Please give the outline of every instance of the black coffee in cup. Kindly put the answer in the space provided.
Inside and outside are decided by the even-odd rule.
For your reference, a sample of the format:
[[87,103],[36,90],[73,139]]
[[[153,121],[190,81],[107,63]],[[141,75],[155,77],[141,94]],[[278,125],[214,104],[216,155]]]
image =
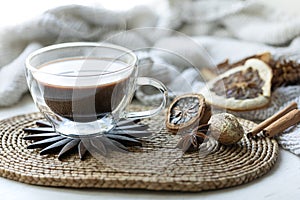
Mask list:
[[33,75],[39,83],[40,90],[47,106],[55,113],[60,116],[76,122],[87,122],[94,121],[104,116],[123,104],[130,89],[130,79],[131,71],[125,69],[129,66],[120,61],[105,59],[91,58],[87,59],[79,58],[73,58],[54,61],[40,66],[36,72]]

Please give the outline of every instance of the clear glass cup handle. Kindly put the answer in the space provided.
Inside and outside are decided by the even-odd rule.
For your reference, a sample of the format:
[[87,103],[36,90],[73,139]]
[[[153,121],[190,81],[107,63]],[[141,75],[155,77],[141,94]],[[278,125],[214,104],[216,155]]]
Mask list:
[[138,77],[136,81],[137,86],[147,85],[152,86],[156,88],[162,93],[163,97],[161,104],[156,108],[151,110],[135,112],[125,113],[125,118],[135,119],[140,118],[145,118],[153,116],[157,114],[165,108],[167,101],[168,95],[167,88],[159,81],[158,80],[146,77]]

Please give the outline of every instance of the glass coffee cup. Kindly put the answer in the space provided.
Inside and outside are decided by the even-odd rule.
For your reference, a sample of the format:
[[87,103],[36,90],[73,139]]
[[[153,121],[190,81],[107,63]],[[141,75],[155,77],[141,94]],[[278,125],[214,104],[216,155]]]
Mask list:
[[[137,57],[133,52],[126,48],[110,44],[85,42],[74,42],[72,43],[63,43],[42,48],[30,54],[26,60],[26,77],[30,92],[36,105],[44,116],[53,126],[58,133],[70,137],[75,137],[96,136],[107,132],[114,128],[117,122],[121,119],[129,119],[144,118],[154,116],[164,109],[167,99],[167,92],[166,88],[160,81],[146,77],[137,77]],[[156,109],[136,112],[126,112],[126,107],[130,104],[136,88],[141,85],[149,85],[155,87],[161,92],[163,97],[161,103]]]

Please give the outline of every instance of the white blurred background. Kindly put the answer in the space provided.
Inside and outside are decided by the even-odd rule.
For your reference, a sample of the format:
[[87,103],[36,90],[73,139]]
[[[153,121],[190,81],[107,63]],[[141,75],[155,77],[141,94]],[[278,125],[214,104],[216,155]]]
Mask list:
[[[10,0],[4,1],[2,0],[0,8],[0,27],[6,26],[15,25],[31,18],[43,12],[48,9],[62,5],[73,4],[89,5],[93,6],[97,6],[101,5],[109,9],[121,10],[125,10],[138,5],[145,4],[150,4],[154,7],[158,7],[163,6],[163,0]],[[299,15],[300,0],[257,0],[269,5],[286,11],[292,14]]]
[[63,5],[74,4],[86,5],[93,6],[102,6],[109,9],[120,10],[126,10],[135,6],[145,4],[149,4],[153,6],[157,6],[161,0],[12,0],[4,1],[2,0],[2,4],[0,7],[0,26],[13,25],[29,19],[39,14],[40,14],[48,9]]

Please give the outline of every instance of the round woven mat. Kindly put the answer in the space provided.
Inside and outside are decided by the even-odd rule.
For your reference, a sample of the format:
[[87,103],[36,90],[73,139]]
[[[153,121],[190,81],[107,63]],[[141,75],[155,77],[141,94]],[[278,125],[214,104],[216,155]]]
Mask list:
[[[89,155],[84,161],[80,161],[76,152],[62,161],[57,160],[57,155],[52,155],[40,156],[38,150],[25,149],[30,142],[22,139],[26,134],[22,129],[26,127],[33,127],[37,119],[43,118],[39,113],[33,113],[31,114],[23,115],[4,120],[0,122],[0,136],[1,140],[0,149],[0,176],[26,183],[39,185],[81,188],[121,188],[158,190],[195,191],[208,190],[234,186],[248,182],[265,174],[271,169],[277,159],[278,151],[278,144],[274,139],[262,138],[255,140],[250,140],[245,137],[236,145],[230,146],[218,145],[215,141],[211,140],[201,146],[199,152],[188,154],[182,154],[180,150],[175,148],[180,136],[168,132],[164,127],[164,118],[163,114],[150,119],[143,120],[143,123],[149,124],[151,129],[154,133],[140,149],[133,149],[131,153],[124,154],[101,159]],[[246,131],[253,127],[255,123],[245,120],[240,120]]]

